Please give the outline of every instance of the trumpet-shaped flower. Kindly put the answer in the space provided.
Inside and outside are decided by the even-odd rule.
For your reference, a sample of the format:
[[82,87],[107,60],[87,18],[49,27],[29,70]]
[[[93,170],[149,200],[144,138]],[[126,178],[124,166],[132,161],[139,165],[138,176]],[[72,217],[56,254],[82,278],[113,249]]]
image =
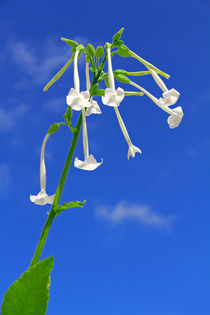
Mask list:
[[103,160],[99,163],[98,163],[92,154],[90,156],[89,153],[88,137],[87,133],[86,116],[85,109],[82,109],[82,113],[83,131],[83,144],[84,154],[85,160],[83,161],[80,160],[76,157],[74,161],[74,166],[77,168],[90,171],[94,170],[99,166],[102,164]]
[[126,128],[119,111],[118,108],[114,107],[115,111],[120,127],[125,138],[129,147],[128,150],[127,158],[129,159],[130,156],[135,157],[135,153],[142,153],[140,149],[132,144],[132,143]]
[[86,116],[88,116],[92,114],[101,114],[101,110],[97,102],[92,99],[90,99],[89,103],[92,105],[86,109]]
[[[169,127],[173,129],[179,125],[182,119],[184,114],[183,115],[182,107],[179,106],[179,107],[172,109],[168,106],[170,105],[162,105],[160,101],[145,89],[134,82],[130,81],[130,84],[136,87],[149,97],[153,102],[163,110],[169,114],[170,116],[169,115],[167,122],[168,120]],[[169,92],[173,90],[173,89],[169,91],[167,92]],[[172,99],[173,101],[173,98]]]
[[73,110],[79,111],[86,107],[90,107],[92,106],[90,102],[89,103],[90,96],[89,91],[79,92],[74,88],[71,88],[68,95],[67,94],[66,100],[67,104],[72,107]]
[[75,158],[74,165],[77,168],[90,171],[94,170],[99,166],[101,165],[103,161],[99,163],[96,160],[92,154],[90,155],[86,158],[84,159],[86,160],[82,161],[77,158]]
[[30,195],[30,198],[31,202],[32,202],[38,205],[52,204],[54,200],[55,194],[50,196],[49,197],[44,189],[40,189],[42,190],[37,194],[39,195]]
[[174,89],[173,88],[169,90],[168,90],[166,86],[162,80],[159,76],[154,70],[150,68],[149,70],[152,75],[152,76],[158,85],[162,90],[163,91],[162,98],[159,98],[158,103],[162,106],[167,106],[174,105],[177,101],[179,97],[180,93]]
[[55,196],[55,194],[48,196],[46,192],[46,171],[44,155],[45,153],[45,147],[50,134],[47,134],[44,139],[41,150],[40,161],[40,184],[41,188],[40,192],[36,195],[30,195],[30,201],[38,205],[52,204]]
[[177,101],[179,97],[180,93],[174,89],[172,87],[172,89],[167,91],[162,94],[163,97],[161,98],[159,98],[159,104],[162,106],[169,106],[174,105]]
[[180,123],[182,119],[184,114],[183,113],[182,107],[179,106],[177,107],[173,109],[172,108],[172,112],[171,114],[168,118],[167,121],[169,125],[170,128],[173,129],[177,127]]
[[108,106],[118,107],[124,98],[125,94],[123,89],[118,87],[117,90],[110,88],[106,88],[105,90],[105,94],[106,95],[102,96],[102,101],[104,105],[110,105]]
[[92,106],[89,101],[90,97],[89,91],[80,92],[80,83],[78,69],[78,58],[79,52],[77,49],[75,54],[74,61],[74,88],[71,88],[68,95],[67,94],[66,99],[67,105],[68,105],[72,107],[72,109],[79,111],[83,108]]

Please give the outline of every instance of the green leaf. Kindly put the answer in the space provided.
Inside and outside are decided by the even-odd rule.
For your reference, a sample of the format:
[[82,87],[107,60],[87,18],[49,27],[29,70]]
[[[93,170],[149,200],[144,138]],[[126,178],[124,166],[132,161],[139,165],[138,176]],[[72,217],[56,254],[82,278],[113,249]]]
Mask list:
[[76,41],[68,39],[62,37],[61,40],[64,41],[72,47],[74,48],[78,46],[79,45]]
[[6,293],[4,299],[1,309],[1,315],[44,315],[47,309],[47,305],[49,298],[50,274],[53,268],[54,261],[54,257],[50,257],[41,261],[30,268],[21,275],[21,277],[12,284]]
[[72,208],[79,207],[83,207],[83,206],[86,201],[85,199],[83,202],[77,201],[72,201],[68,203],[64,202],[62,205],[58,205],[55,210],[57,213],[57,215],[59,215],[61,211]]
[[56,82],[63,74],[69,66],[74,58],[74,53],[72,56],[62,68],[50,81],[46,84],[43,90],[46,91],[48,90],[50,86]]
[[115,79],[122,83],[128,83],[129,84],[130,83],[130,79],[124,75],[122,74],[118,74],[114,73],[114,75]]
[[97,83],[96,83],[92,85],[89,91],[91,96],[93,94],[95,93],[95,92],[98,88],[99,84]]
[[94,93],[94,95],[99,96],[104,96],[104,89],[97,89]]
[[94,57],[96,52],[95,53],[95,48],[92,46],[94,45],[88,44],[87,49],[86,49],[89,56]]
[[98,46],[96,50],[96,58],[98,59],[102,58],[104,54],[104,50],[102,46]]
[[51,125],[48,130],[48,134],[52,134],[59,130],[60,126],[60,124],[59,123],[55,123]]

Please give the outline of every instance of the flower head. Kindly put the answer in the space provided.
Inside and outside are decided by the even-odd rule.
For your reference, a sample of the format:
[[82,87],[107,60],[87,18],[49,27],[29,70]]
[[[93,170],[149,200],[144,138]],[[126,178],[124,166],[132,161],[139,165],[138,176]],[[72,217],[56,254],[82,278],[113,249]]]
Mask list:
[[31,202],[36,203],[34,204],[41,205],[52,204],[54,200],[55,194],[54,194],[50,196],[49,197],[44,189],[40,189],[42,190],[37,194],[39,195],[30,195],[30,198]]
[[82,161],[77,158],[75,158],[74,162],[74,166],[77,168],[90,171],[94,170],[99,166],[102,164],[103,160],[99,163],[98,163],[92,154],[87,157],[86,157],[84,161]]
[[79,111],[83,108],[87,107],[91,107],[93,105],[89,102],[90,96],[89,91],[79,92],[75,88],[71,88],[68,95],[66,97],[66,101],[68,105],[72,107],[72,109]]
[[136,153],[142,153],[142,151],[136,146],[135,146],[131,143],[129,146],[127,158],[128,158],[128,160],[131,155],[134,159]]
[[108,106],[118,107],[124,98],[125,94],[123,89],[118,87],[117,90],[115,90],[111,88],[106,88],[105,90],[105,94],[106,95],[102,96],[102,101],[104,105],[110,105]]
[[167,91],[162,94],[163,97],[158,99],[160,100],[158,101],[161,106],[167,106],[174,105],[177,101],[179,97],[180,93],[174,89],[172,87],[172,89]]
[[86,109],[86,116],[88,116],[92,114],[101,114],[101,110],[97,102],[92,99],[90,99],[89,103],[92,105]]
[[168,118],[167,121],[169,125],[170,128],[173,129],[179,125],[182,119],[184,114],[183,113],[182,107],[179,106],[177,107],[173,109],[172,108],[172,112],[171,114]]

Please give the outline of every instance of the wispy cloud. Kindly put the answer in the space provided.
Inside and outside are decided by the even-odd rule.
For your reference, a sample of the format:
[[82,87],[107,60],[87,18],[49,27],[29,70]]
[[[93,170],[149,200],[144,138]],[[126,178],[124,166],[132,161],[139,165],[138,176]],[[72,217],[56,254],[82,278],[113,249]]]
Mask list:
[[[8,45],[6,49],[6,55],[8,55],[10,59],[20,70],[22,75],[25,74],[25,75],[16,85],[16,89],[21,89],[27,87],[32,84],[43,85],[64,65],[71,56],[71,52],[67,44],[60,41],[60,38],[54,37],[56,38],[49,37],[41,42],[37,42],[30,40],[15,39],[15,35],[14,38],[9,40]],[[84,44],[88,43],[87,39],[78,37],[73,39]],[[84,58],[81,58],[82,63]]]
[[27,109],[28,108],[24,105],[20,105],[20,106],[14,108],[10,110],[5,110],[7,109],[0,108],[0,132],[6,132],[12,130],[16,125],[21,117],[26,113]]
[[162,215],[159,213],[152,210],[150,206],[146,205],[137,205],[139,204],[130,205],[124,202],[120,202],[120,203],[113,207],[103,206],[98,207],[95,214],[98,219],[103,219],[108,221],[115,225],[122,223],[129,220],[138,222],[138,223],[156,228],[163,228],[167,229],[170,228],[172,223],[176,218],[174,215],[166,216]]
[[66,103],[64,102],[66,102],[65,95],[64,97],[60,97],[58,98],[52,99],[48,101],[43,104],[43,108],[49,109],[50,110],[56,113],[63,112],[64,108],[66,107]]
[[10,166],[6,163],[2,163],[4,164],[0,164],[0,195],[7,194],[10,188],[11,184],[11,173]]

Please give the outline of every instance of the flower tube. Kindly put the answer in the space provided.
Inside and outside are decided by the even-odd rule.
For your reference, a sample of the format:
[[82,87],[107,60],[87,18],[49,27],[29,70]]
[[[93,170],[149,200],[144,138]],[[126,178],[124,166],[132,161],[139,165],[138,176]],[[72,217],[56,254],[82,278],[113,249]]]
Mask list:
[[47,141],[50,136],[49,132],[45,137],[43,142],[42,145],[40,157],[40,185],[41,189],[39,193],[36,195],[30,195],[30,201],[38,205],[52,204],[55,196],[55,194],[48,196],[46,192],[46,176],[45,157],[44,159],[45,152],[45,148]]

